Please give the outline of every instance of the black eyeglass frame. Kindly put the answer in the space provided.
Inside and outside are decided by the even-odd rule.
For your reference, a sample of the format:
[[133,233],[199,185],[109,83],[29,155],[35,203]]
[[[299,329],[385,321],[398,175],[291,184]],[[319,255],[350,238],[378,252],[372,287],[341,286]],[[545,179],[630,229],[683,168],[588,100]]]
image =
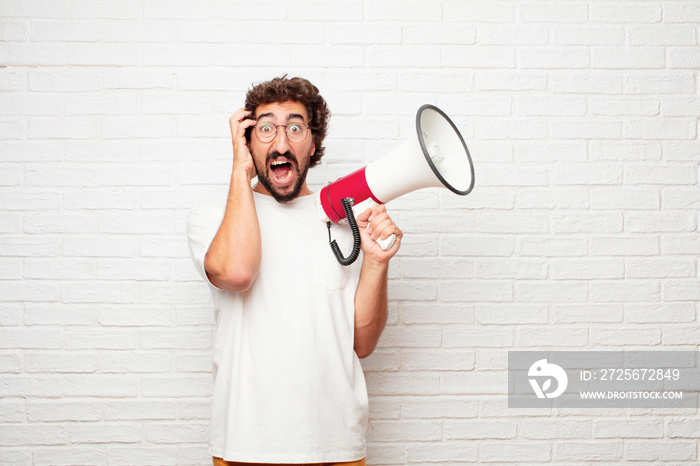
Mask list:
[[[303,123],[291,123],[287,125],[277,125],[270,123],[261,123],[254,125],[256,138],[261,142],[266,143],[272,142],[276,138],[278,130],[277,128],[281,126],[285,128],[285,136],[290,142],[295,143],[300,143],[305,141],[311,131],[309,126]],[[304,138],[298,141],[293,141],[289,136],[287,130],[290,125],[293,125],[301,127],[305,130]],[[269,140],[265,141],[260,137],[258,127],[262,125],[268,126],[276,128],[272,136]]]

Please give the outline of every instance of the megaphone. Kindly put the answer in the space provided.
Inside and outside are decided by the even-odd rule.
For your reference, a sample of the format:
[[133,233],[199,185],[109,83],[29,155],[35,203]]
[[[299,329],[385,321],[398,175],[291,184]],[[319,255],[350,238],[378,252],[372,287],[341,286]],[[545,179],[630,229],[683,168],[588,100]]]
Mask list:
[[[438,107],[427,104],[420,107],[415,116],[415,133],[395,150],[378,160],[324,187],[316,193],[316,204],[321,221],[326,222],[330,231],[331,222],[338,224],[342,219],[347,218],[353,231],[354,240],[353,251],[349,257],[345,258],[333,240],[331,245],[339,262],[346,266],[355,261],[359,255],[360,240],[352,209],[359,212],[372,203],[383,204],[415,190],[432,187],[445,187],[456,194],[464,196],[470,193],[474,186],[474,169],[470,154],[464,139],[451,119]],[[395,238],[391,237],[379,244],[386,250],[391,247]]]

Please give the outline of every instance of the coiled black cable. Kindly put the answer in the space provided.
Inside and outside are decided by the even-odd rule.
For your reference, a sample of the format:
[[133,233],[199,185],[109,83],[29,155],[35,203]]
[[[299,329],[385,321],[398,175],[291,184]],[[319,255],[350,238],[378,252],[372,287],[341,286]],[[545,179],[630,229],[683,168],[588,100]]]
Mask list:
[[348,222],[353,235],[353,249],[349,256],[346,259],[340,249],[340,248],[335,240],[331,240],[331,234],[330,230],[331,226],[331,221],[325,222],[327,223],[330,246],[339,263],[344,266],[348,266],[355,262],[359,256],[360,250],[361,240],[359,228],[357,225],[352,209],[352,205],[354,201],[352,198],[344,198],[340,201],[345,211]]

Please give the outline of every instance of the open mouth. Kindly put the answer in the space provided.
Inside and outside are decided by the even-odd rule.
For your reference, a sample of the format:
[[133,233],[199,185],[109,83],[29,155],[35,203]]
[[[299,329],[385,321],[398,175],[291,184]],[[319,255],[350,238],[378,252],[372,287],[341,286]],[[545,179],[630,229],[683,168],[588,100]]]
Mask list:
[[272,177],[275,183],[279,185],[286,185],[290,183],[293,179],[295,170],[293,164],[285,158],[279,158],[271,162],[269,166]]

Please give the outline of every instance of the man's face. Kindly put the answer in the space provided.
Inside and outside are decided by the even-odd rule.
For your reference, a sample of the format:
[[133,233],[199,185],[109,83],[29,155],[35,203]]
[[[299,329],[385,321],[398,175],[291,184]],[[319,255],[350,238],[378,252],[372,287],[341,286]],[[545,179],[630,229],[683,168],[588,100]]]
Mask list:
[[259,183],[255,188],[258,192],[271,195],[279,202],[288,202],[300,195],[312,194],[306,184],[306,176],[308,171],[310,157],[316,152],[311,129],[303,141],[296,143],[289,141],[286,132],[286,125],[296,123],[308,125],[308,116],[305,106],[299,102],[285,101],[258,106],[254,114],[258,124],[267,123],[274,125],[285,125],[277,127],[277,132],[273,140],[269,142],[262,142],[255,134],[255,128],[251,134],[249,148],[255,164]]

